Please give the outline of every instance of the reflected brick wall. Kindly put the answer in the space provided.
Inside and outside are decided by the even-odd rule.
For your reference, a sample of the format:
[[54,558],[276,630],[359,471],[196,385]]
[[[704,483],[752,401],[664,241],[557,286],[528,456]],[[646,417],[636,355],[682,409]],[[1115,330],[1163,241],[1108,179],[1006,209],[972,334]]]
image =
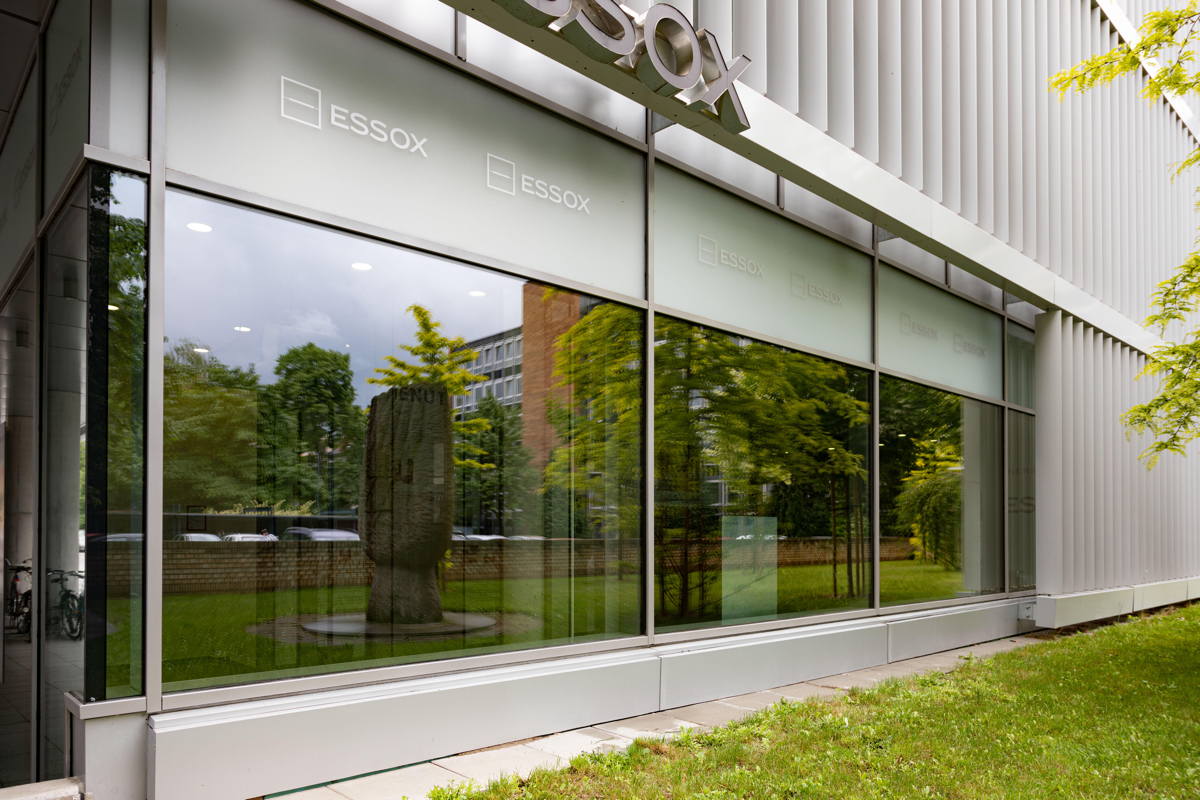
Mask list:
[[[359,542],[168,542],[164,543],[164,593],[169,594],[262,592],[286,589],[338,586],[369,586],[373,568]],[[455,542],[450,553],[453,564],[444,577],[449,581],[582,576],[605,574],[636,575],[641,571],[642,545],[636,541],[578,540],[513,541],[500,540]],[[108,543],[109,591],[119,594],[128,592],[131,575],[141,564],[139,543],[115,542]],[[778,541],[779,566],[827,565],[831,559],[830,540]],[[881,560],[906,560],[914,552],[906,539],[884,538],[881,544]],[[692,563],[737,568],[735,562],[721,565],[722,541],[707,542],[707,559],[694,552]],[[747,568],[753,553],[746,552]],[[676,560],[669,552],[661,556]]]

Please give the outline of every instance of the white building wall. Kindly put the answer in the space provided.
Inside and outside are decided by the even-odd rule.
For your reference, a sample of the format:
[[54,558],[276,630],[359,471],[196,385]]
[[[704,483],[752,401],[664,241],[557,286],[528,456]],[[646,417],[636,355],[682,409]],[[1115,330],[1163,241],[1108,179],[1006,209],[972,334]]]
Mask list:
[[1037,581],[1040,594],[1065,595],[1180,580],[1200,575],[1200,549],[1197,534],[1200,462],[1168,454],[1151,472],[1137,458],[1147,445],[1147,437],[1128,435],[1119,416],[1132,405],[1151,399],[1154,383],[1134,380],[1145,365],[1146,356],[1060,311],[1051,311],[1039,316],[1036,335],[1037,469]]

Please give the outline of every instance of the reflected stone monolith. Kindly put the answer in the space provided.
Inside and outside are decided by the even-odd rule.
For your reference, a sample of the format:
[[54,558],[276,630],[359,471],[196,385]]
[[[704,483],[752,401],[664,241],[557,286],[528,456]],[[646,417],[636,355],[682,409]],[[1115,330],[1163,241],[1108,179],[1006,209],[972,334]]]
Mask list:
[[361,532],[375,567],[367,614],[367,623],[413,624],[440,623],[443,617],[437,574],[438,564],[451,543],[453,462],[451,413],[448,392],[442,387],[430,384],[393,388],[371,400],[365,446],[365,466],[359,512]]

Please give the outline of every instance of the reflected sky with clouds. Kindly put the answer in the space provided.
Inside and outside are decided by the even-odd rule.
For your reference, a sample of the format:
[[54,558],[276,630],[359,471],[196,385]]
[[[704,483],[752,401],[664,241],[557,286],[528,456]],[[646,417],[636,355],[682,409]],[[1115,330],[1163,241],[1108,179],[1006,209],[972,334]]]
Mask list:
[[[166,210],[166,332],[168,349],[185,339],[209,349],[209,357],[231,366],[254,367],[265,384],[273,382],[276,359],[290,348],[308,343],[350,354],[359,406],[384,389],[366,382],[387,355],[408,356],[396,347],[414,343],[415,322],[406,309],[410,304],[423,304],[442,325],[442,334],[472,340],[521,326],[523,280],[398,247],[178,191],[169,192]],[[187,228],[189,222],[211,226],[211,232],[199,233]],[[372,265],[370,270],[353,269],[355,263]]]

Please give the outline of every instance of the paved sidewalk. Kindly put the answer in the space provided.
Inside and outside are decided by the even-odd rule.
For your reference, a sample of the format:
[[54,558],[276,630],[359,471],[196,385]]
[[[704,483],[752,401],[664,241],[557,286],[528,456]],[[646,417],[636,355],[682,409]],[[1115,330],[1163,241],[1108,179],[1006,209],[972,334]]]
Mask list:
[[504,775],[526,776],[535,769],[564,767],[577,755],[593,752],[608,752],[626,749],[636,737],[669,738],[686,729],[706,730],[730,723],[783,700],[801,701],[839,696],[854,688],[870,688],[883,681],[936,671],[950,672],[968,658],[983,658],[1044,640],[1028,636],[1017,636],[771,689],[644,715],[442,758],[426,763],[341,782],[287,796],[291,800],[423,800],[433,788],[471,782],[480,787]]

